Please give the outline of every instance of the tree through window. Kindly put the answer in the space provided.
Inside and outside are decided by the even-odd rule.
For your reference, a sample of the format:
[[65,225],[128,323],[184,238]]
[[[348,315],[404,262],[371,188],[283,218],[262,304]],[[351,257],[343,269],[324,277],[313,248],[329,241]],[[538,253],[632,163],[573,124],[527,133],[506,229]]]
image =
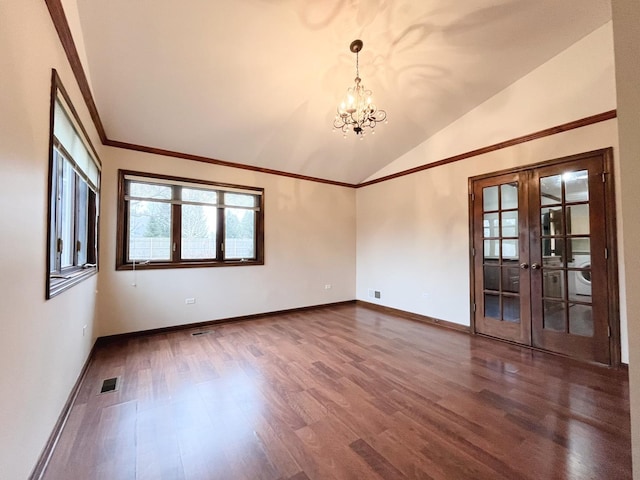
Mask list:
[[121,195],[119,199],[118,244],[117,268],[158,268],[247,264],[263,264],[263,189],[213,183],[174,177],[160,176],[136,172],[120,171],[119,176]]

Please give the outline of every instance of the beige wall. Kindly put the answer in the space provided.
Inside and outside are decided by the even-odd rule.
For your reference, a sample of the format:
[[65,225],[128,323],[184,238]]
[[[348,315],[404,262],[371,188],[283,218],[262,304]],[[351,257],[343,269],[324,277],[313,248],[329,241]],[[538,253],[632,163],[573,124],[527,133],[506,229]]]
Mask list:
[[[468,177],[607,147],[614,147],[614,179],[617,185],[620,180],[617,156],[617,120],[611,120],[541,139],[359,189],[357,195],[357,298],[368,301],[465,325],[470,325],[469,290]],[[611,24],[607,24],[472,111],[371,178],[375,178],[563,123],[615,109],[615,83]],[[621,346],[623,362],[628,362],[628,346],[625,283],[621,277]],[[624,250],[619,237],[620,268],[624,268]],[[381,300],[369,297],[369,290],[381,290]],[[572,92],[560,101],[556,89]],[[616,191],[619,214],[620,195]],[[623,228],[618,214],[618,229]]]
[[371,176],[370,180],[490,145],[600,113],[616,108],[615,72],[613,52],[612,24],[609,22],[463,116],[415,148]]
[[[469,266],[468,177],[606,147],[617,146],[616,120],[605,122],[498,151],[359,189],[357,195],[357,280],[356,297],[360,299],[465,325],[470,324],[469,293]],[[627,357],[626,316],[621,319],[623,355],[624,362]],[[381,299],[377,300],[368,296],[371,289],[381,291]]]
[[[354,299],[355,292],[355,192],[349,189],[106,148],[100,145],[44,1],[0,2],[0,201],[4,207],[0,211],[0,259],[5,268],[0,279],[0,394],[0,479],[25,479],[38,459],[97,335],[96,293],[99,283],[102,315],[101,335]],[[266,202],[266,265],[258,267],[196,269],[138,273],[138,288],[130,287],[131,272],[114,272],[115,210],[115,170],[124,167],[264,187]],[[50,86],[51,68],[56,68],[105,165],[103,176],[100,274],[46,302],[44,298]],[[196,305],[185,306],[185,296],[197,297]],[[64,1],[65,8],[74,6],[73,1]]]
[[[608,146],[616,148],[616,182],[618,194],[620,247],[623,336],[623,358],[627,358],[626,314],[629,310],[631,392],[636,479],[640,460],[640,345],[639,298],[625,300],[625,281],[632,292],[640,289],[640,229],[637,219],[639,164],[638,38],[639,6],[635,0],[615,0],[616,42],[625,47],[618,50],[618,84],[622,159],[617,154],[618,121],[613,120],[355,191],[337,187],[100,146],[43,0],[0,2],[0,204],[0,259],[5,268],[0,280],[0,479],[25,479],[36,462],[97,335],[104,335],[359,298],[372,302],[367,289],[382,290],[382,304],[468,325],[468,267],[467,178],[473,175]],[[138,272],[135,288],[131,271],[115,272],[116,169],[131,169],[265,187],[266,261],[264,266],[213,268]],[[390,173],[561,123],[615,108],[610,24],[596,32],[400,159],[376,176]],[[49,301],[44,301],[50,77],[52,67],[57,69],[105,165],[103,177],[100,274]],[[64,0],[73,32],[78,36],[75,0]],[[184,305],[185,297],[196,297],[196,305]]]
[[627,302],[630,358],[629,365],[632,441],[633,451],[634,479],[640,480],[640,297],[637,293],[640,289],[640,221],[638,206],[640,202],[640,29],[640,2],[636,0],[614,0],[613,5],[613,17],[615,33],[616,75],[617,84],[620,145],[620,157],[622,213],[624,228],[624,242],[626,254],[626,267],[623,273],[628,291],[635,293],[628,296]]
[[[99,301],[100,335],[136,331],[349,300],[355,298],[355,193],[353,189],[195,162],[107,147],[102,190],[102,215],[100,292]],[[259,266],[153,270],[136,272],[136,287],[132,286],[133,271],[115,271],[117,168],[172,175],[264,188],[265,212],[265,265]],[[186,306],[184,298],[196,298],[196,304]]]
[[[48,438],[95,339],[94,324],[96,276],[45,302],[48,150],[51,69],[56,68],[99,152],[100,147],[44,1],[0,1],[0,205],[0,226],[0,262],[3,266],[0,287],[0,479],[23,479],[28,476]],[[82,334],[84,324],[88,326],[86,336]]]

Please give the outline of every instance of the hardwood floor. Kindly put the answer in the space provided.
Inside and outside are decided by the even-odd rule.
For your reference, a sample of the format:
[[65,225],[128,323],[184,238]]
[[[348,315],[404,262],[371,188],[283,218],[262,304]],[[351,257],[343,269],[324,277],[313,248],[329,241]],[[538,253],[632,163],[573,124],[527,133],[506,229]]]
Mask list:
[[[620,479],[631,478],[630,428],[627,372],[587,366],[565,359],[400,318],[360,306],[345,305],[242,322],[220,324],[196,330],[209,332],[194,337],[191,330],[121,340],[99,347],[44,477],[52,479],[324,479]],[[115,392],[97,395],[103,379],[118,376],[122,386]]]

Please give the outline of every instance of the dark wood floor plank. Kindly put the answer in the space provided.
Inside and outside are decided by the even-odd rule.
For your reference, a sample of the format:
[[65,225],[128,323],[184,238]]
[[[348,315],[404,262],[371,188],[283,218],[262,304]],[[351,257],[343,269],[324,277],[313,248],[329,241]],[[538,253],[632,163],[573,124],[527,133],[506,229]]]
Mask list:
[[[122,339],[98,346],[45,475],[45,480],[70,479],[262,479],[273,480],[376,479],[574,479],[631,478],[628,382],[626,372],[587,365],[483,338],[411,321],[355,305],[344,305],[251,320]],[[113,377],[121,379],[117,392],[98,394],[102,380]]]
[[[434,446],[428,446],[421,450],[425,455],[439,455],[435,458],[441,459],[440,452],[447,450],[452,452],[451,457],[463,460],[460,464],[467,468],[469,463],[464,460],[466,456],[473,458],[482,468],[478,465],[473,468],[479,469],[472,474],[480,476],[484,476],[485,467],[494,473],[488,474],[496,477],[507,472],[506,478],[514,478],[514,471],[499,457],[506,455],[503,447],[507,445],[504,438],[497,435],[490,435],[490,430],[484,426],[464,419],[454,413],[442,408],[430,408],[429,404],[425,405],[408,400],[403,410],[404,414],[423,427],[428,433],[428,437],[433,439]],[[487,418],[488,422],[492,420],[491,416]],[[439,407],[436,403],[432,407]]]
[[349,444],[354,441],[355,434],[335,424],[339,423],[329,417],[296,431],[297,436],[301,439],[310,452],[322,459],[320,477],[314,478],[333,478],[358,480],[363,479],[373,479],[377,477],[375,473],[364,460],[349,448]]
[[397,468],[387,461],[385,457],[378,452],[365,441],[359,438],[348,446],[356,453],[365,460],[365,461],[382,479],[397,479],[406,478]]
[[[392,438],[404,448],[399,451],[399,458],[402,459],[401,451],[406,451],[410,458],[414,461],[431,477],[438,480],[446,480],[452,478],[476,479],[485,478],[505,478],[461,451],[456,445],[445,438],[434,434],[432,430],[401,412],[394,415],[394,427],[384,433],[388,438]],[[392,460],[397,457],[391,457]]]
[[267,422],[259,414],[252,419],[255,426],[255,434],[265,454],[278,469],[279,477],[289,478],[299,474],[303,471],[302,466],[296,461],[289,448],[289,445],[282,441],[276,430],[274,425]]
[[417,451],[413,449],[416,444],[419,444],[419,438],[407,430],[391,428],[375,437],[368,439],[368,443],[388,461],[394,465],[405,477],[410,479],[431,480],[438,478],[438,466],[432,464]]

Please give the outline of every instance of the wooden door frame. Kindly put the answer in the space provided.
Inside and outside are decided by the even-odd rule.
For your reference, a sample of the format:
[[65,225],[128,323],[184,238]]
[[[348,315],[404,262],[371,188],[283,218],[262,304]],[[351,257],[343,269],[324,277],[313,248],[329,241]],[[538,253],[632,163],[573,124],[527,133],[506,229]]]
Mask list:
[[[605,205],[605,243],[608,254],[607,273],[608,297],[607,306],[610,331],[609,343],[611,367],[621,367],[621,350],[618,261],[616,210],[615,191],[613,169],[613,147],[592,151],[530,164],[483,174],[468,178],[469,255],[470,287],[470,332],[474,335],[483,335],[476,331],[475,320],[475,282],[476,278],[475,274],[473,248],[474,244],[474,211],[473,192],[474,182],[496,176],[513,173],[517,173],[538,168],[574,161],[596,156],[601,156],[603,160],[604,172],[603,170]],[[521,345],[528,348],[540,350],[531,346]]]
[[[500,307],[500,319],[485,318],[482,322],[482,328],[476,323],[477,311],[485,311],[485,299],[482,293],[475,284],[476,289],[474,327],[475,332],[491,336],[495,333],[496,337],[519,344],[531,343],[531,312],[521,308],[519,312],[519,321],[515,322],[502,321],[504,306]],[[530,277],[528,269],[521,268],[522,262],[528,262],[529,254],[529,242],[527,226],[528,216],[518,214],[518,240],[519,244],[517,265],[519,277],[519,286],[517,296],[520,308],[525,303],[530,305]],[[506,183],[518,183],[521,175],[518,171],[479,179],[474,182],[474,188],[479,190],[485,186],[493,186],[497,183],[502,185]],[[528,187],[520,183],[517,189],[518,193],[517,212],[528,211]],[[474,272],[478,269],[482,270],[485,259],[484,253],[480,255],[477,247],[474,257]],[[473,202],[474,208],[474,215],[483,216],[485,211],[481,201]],[[474,237],[473,242],[477,241],[482,246],[483,232],[474,229]],[[501,279],[503,274],[505,265],[503,255],[500,254],[499,266]],[[500,288],[501,305],[504,298],[504,290]],[[499,231],[499,237],[503,238],[503,232]],[[502,211],[502,203],[497,210]]]

